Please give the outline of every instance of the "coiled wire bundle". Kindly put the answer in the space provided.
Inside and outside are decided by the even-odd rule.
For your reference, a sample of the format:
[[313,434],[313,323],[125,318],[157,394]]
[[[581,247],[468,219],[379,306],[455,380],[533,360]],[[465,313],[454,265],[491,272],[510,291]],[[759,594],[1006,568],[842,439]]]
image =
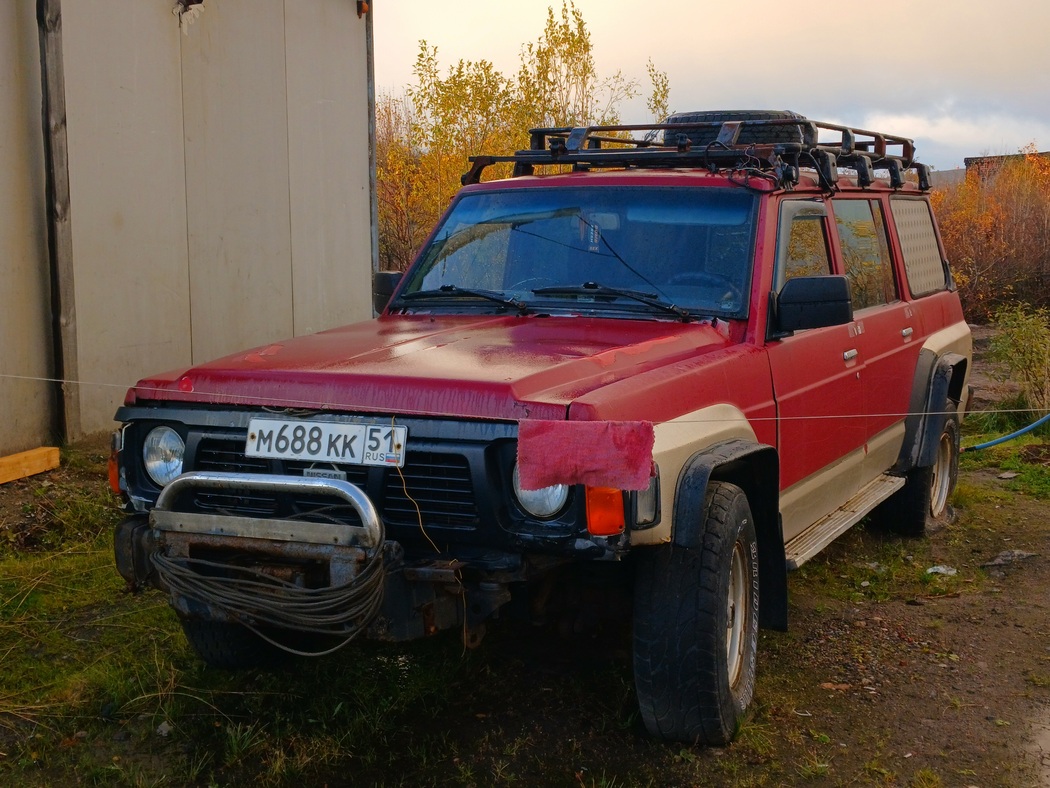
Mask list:
[[[382,543],[373,548],[364,566],[350,582],[339,586],[319,588],[305,588],[250,567],[186,557],[169,557],[160,552],[151,554],[152,564],[174,599],[181,596],[201,603],[246,627],[258,636],[281,650],[300,656],[322,656],[340,649],[360,634],[378,612],[383,600],[385,576]],[[300,651],[261,631],[266,628],[343,638],[337,645],[320,651]]]

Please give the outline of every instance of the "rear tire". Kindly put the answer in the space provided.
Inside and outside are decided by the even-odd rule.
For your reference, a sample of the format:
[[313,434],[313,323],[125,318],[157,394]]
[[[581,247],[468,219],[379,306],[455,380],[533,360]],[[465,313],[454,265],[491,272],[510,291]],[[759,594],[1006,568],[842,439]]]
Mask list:
[[688,548],[667,544],[640,553],[636,579],[634,621],[634,676],[641,716],[650,734],[660,739],[721,745],[731,741],[753,696],[757,653],[759,585],[758,552],[755,530],[747,497],[739,487],[725,482],[711,482],[705,498],[700,547]]
[[276,647],[242,625],[230,622],[183,618],[179,620],[190,644],[199,657],[210,666],[227,670],[279,667],[289,661],[292,655]]
[[881,506],[877,514],[878,521],[889,531],[906,537],[922,537],[925,533],[929,522],[950,522],[953,513],[949,503],[957,482],[960,447],[960,432],[958,418],[954,413],[946,417],[938,443],[934,464],[927,467],[914,468],[907,473],[905,486]]

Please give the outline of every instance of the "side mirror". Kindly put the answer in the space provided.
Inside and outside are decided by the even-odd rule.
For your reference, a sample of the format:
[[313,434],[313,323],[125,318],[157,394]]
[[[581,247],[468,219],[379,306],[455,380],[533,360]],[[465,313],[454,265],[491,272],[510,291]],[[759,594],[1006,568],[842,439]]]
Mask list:
[[373,310],[380,315],[386,308],[403,275],[401,271],[378,271],[373,274],[372,289],[372,296]]
[[775,305],[773,326],[776,336],[785,336],[797,330],[847,324],[853,320],[852,304],[848,277],[840,275],[806,276],[789,279],[775,297]]

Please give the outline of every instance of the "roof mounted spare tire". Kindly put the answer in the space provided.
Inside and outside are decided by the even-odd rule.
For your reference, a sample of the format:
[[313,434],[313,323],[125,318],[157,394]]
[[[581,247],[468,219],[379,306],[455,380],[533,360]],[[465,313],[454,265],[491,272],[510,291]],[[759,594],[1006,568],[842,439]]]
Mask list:
[[[792,111],[752,110],[731,110],[725,111],[713,110],[675,113],[667,117],[664,122],[668,124],[682,124],[685,128],[678,130],[665,129],[663,144],[669,146],[676,146],[678,135],[685,134],[694,147],[707,146],[714,142],[718,136],[720,129],[718,125],[688,128],[689,123],[720,124],[727,121],[776,120],[788,119],[806,121],[805,117]],[[804,140],[801,127],[793,125],[756,125],[743,127],[738,138],[738,145],[790,143],[800,143]]]

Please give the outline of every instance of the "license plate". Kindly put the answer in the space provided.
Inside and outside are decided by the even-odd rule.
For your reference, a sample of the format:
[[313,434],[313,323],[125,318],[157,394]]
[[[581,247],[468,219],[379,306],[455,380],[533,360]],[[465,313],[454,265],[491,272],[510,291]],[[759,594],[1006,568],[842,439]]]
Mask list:
[[292,421],[275,419],[253,418],[249,423],[245,454],[254,457],[318,461],[342,464],[403,467],[407,440],[407,427],[401,426]]

